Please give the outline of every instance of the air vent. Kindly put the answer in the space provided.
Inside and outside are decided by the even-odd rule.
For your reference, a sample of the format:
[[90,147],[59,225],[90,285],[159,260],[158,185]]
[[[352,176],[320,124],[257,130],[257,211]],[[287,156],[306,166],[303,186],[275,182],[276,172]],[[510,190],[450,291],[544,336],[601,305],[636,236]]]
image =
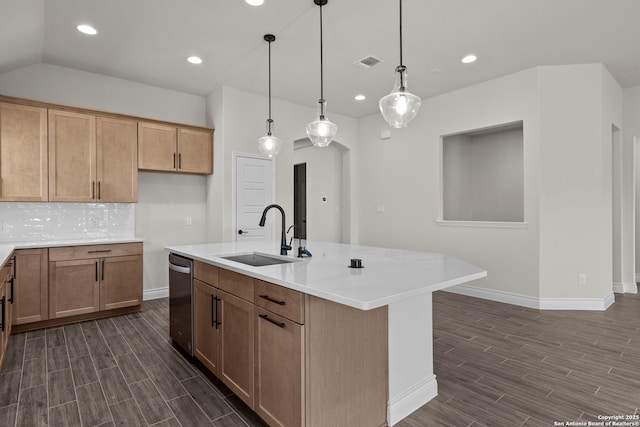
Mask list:
[[368,69],[384,61],[378,58],[371,55],[370,55],[355,62],[354,65],[364,69]]

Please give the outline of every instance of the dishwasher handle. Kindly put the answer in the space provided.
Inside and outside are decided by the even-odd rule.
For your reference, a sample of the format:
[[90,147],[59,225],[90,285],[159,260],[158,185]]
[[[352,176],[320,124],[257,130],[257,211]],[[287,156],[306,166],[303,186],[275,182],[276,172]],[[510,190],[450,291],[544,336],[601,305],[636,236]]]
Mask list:
[[177,265],[170,263],[169,264],[169,269],[180,273],[187,274],[191,274],[191,268]]

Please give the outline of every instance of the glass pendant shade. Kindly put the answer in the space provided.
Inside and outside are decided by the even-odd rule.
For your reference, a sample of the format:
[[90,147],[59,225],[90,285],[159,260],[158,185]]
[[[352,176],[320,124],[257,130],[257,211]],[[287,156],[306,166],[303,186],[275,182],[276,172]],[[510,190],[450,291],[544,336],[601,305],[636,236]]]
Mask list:
[[331,143],[337,132],[337,125],[328,120],[324,115],[324,108],[327,102],[323,100],[319,100],[319,110],[318,119],[307,124],[306,129],[307,134],[313,145],[317,147],[326,147]]
[[282,141],[277,137],[272,134],[271,128],[273,121],[269,119],[267,122],[267,130],[266,134],[262,137],[258,139],[258,148],[260,153],[269,157],[272,158],[277,155],[282,145]]
[[407,82],[407,74],[406,67],[400,66],[396,68],[396,82],[392,91],[387,95],[381,98],[379,102],[379,108],[384,118],[391,127],[396,128],[400,128],[407,127],[410,122],[416,117],[421,105],[421,99],[417,96],[408,92],[406,88]]

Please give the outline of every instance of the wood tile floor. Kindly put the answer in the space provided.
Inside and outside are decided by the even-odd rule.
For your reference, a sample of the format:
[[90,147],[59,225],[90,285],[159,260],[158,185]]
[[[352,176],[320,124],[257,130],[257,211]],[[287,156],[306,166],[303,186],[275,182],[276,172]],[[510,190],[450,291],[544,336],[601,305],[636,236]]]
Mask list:
[[[462,426],[553,426],[555,421],[597,420],[598,415],[640,415],[640,295],[616,295],[616,303],[606,312],[540,311],[437,291],[434,295],[434,364],[439,386],[439,396],[399,423],[399,427]],[[143,312],[135,314],[15,335],[11,339],[9,354],[0,375],[0,426],[235,426],[265,426],[262,422],[220,382],[209,380],[197,365],[189,363],[170,345],[168,337],[168,300],[145,301]]]

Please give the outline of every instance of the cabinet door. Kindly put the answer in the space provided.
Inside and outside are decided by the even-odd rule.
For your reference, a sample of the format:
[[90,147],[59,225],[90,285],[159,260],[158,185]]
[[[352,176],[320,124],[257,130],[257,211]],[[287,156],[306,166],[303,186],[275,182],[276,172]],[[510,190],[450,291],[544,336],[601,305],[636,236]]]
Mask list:
[[96,121],[97,133],[97,180],[96,199],[103,202],[137,202],[137,171],[138,167],[137,152],[137,122],[129,120],[124,120],[101,117],[97,117]]
[[221,347],[219,375],[220,379],[239,397],[253,409],[254,383],[253,384],[254,371],[254,308],[253,304],[219,289],[218,294],[220,299],[219,306],[220,333]]
[[143,262],[142,255],[136,255],[132,256],[127,256],[103,258],[100,261],[100,310],[107,310],[125,307],[136,306],[142,304],[142,288]]
[[208,132],[182,128],[178,128],[178,170],[182,172],[204,174],[211,174],[213,171],[213,151],[212,134]]
[[304,426],[302,393],[304,389],[303,384],[303,367],[304,353],[303,338],[304,326],[298,324],[261,308],[256,307],[255,326],[255,412],[259,415],[271,426]]
[[99,259],[85,259],[78,260],[50,262],[49,268],[50,318],[57,318],[95,312],[99,310]]
[[176,136],[176,128],[169,126],[152,123],[138,122],[138,169],[161,171],[175,171],[177,167]]
[[9,334],[7,329],[8,325],[7,320],[7,304],[8,304],[6,292],[6,285],[4,281],[0,278],[0,323],[3,327],[0,327],[0,369],[3,363],[6,350],[4,344]]
[[48,201],[47,134],[47,110],[43,108],[0,103],[0,201]]
[[194,278],[194,326],[195,356],[199,360],[214,374],[219,375],[219,330],[217,326],[217,312],[219,305],[217,298],[217,289]]
[[96,192],[96,139],[95,116],[91,115],[55,110],[49,110],[49,201],[91,202],[95,200]]
[[48,312],[48,249],[29,249],[27,250],[17,250],[15,255],[14,310],[13,318],[15,324],[22,324],[45,320],[49,319]]

